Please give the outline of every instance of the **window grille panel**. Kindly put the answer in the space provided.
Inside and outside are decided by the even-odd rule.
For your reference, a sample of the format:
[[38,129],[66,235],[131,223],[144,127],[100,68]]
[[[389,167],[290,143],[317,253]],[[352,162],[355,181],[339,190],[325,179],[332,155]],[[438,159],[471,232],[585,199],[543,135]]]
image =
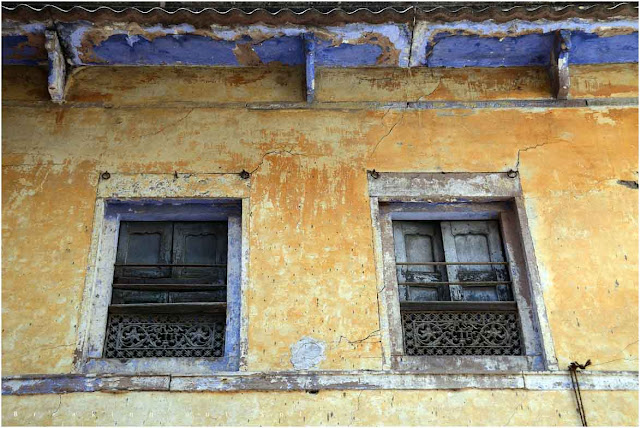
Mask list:
[[150,314],[146,315],[128,314],[109,314],[105,347],[105,358],[192,357],[211,358],[222,357],[224,353],[225,319],[221,315],[199,314]]
[[490,356],[495,355],[522,355],[522,344],[519,321],[517,312],[503,311],[482,311],[466,312],[434,311],[422,312],[402,312],[405,355],[412,356],[453,356],[476,355]]

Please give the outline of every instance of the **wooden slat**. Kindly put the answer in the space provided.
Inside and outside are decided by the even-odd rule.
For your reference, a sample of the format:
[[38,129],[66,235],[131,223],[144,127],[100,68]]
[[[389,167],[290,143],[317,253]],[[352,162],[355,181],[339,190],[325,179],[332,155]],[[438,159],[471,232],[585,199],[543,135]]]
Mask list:
[[134,284],[116,283],[112,285],[114,289],[132,290],[143,291],[213,291],[227,289],[226,285],[193,284]]
[[210,303],[177,303],[173,304],[159,303],[131,304],[115,304],[109,306],[109,312],[112,313],[173,313],[224,313],[226,310],[227,304],[223,302],[214,302]]
[[473,281],[459,282],[453,281],[455,282],[399,282],[398,285],[420,287],[431,287],[441,285],[452,285],[475,286],[490,286],[511,284],[511,281]]
[[447,301],[443,302],[401,302],[400,305],[401,311],[514,311],[518,308],[515,302],[480,302]]
[[396,266],[418,266],[425,265],[423,266],[438,265],[508,265],[510,262],[419,262],[421,263],[415,262],[396,262]]
[[207,268],[222,267],[226,267],[228,264],[116,264],[113,266],[118,267],[141,268],[169,267],[197,268]]

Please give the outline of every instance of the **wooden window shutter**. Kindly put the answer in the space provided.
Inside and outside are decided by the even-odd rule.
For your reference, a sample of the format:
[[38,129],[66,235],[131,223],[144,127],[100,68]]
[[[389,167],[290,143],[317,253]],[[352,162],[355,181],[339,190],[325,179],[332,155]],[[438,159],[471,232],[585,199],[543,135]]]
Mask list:
[[[221,265],[213,267],[174,267],[172,276],[177,283],[222,285],[226,285],[226,272],[228,240],[227,222],[175,222],[174,227],[173,250],[174,264],[183,265]],[[222,288],[216,291],[198,292],[170,292],[169,302],[208,301],[226,301],[226,290]]]
[[[455,262],[475,263],[490,262],[505,262],[498,221],[441,221],[442,235],[446,260],[450,263]],[[455,282],[479,282],[479,285],[466,285],[454,284],[450,285],[451,300],[466,301],[504,301],[513,300],[509,284],[492,284],[498,282],[509,282],[506,265],[502,264],[476,265],[447,265],[448,281]]]
[[[173,227],[171,222],[121,222],[116,259],[116,265],[145,265],[170,264],[171,260]],[[119,283],[154,283],[169,279],[171,275],[171,267],[164,267],[116,266],[114,282]],[[116,304],[129,303],[167,303],[168,294],[163,292],[136,291],[113,289],[112,303]]]
[[[447,274],[444,265],[403,265],[400,263],[444,262],[444,254],[440,229],[438,222],[414,221],[394,221],[393,225],[396,256],[396,266],[399,289],[400,299],[406,301],[430,301],[449,300],[448,292],[445,285],[436,283],[447,282]],[[407,284],[407,283],[416,283],[415,287]],[[430,282],[435,284],[429,287]]]

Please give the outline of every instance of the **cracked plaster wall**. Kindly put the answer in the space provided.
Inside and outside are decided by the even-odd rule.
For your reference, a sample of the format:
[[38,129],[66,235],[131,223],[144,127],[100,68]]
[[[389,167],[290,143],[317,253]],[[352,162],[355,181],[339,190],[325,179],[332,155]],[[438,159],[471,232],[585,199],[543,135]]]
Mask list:
[[[345,425],[368,426],[435,425],[442,426],[457,425],[524,426],[528,425],[551,426],[559,425],[580,426],[580,420],[575,409],[572,395],[568,392],[490,391],[461,390],[457,391],[321,391],[317,394],[298,392],[276,393],[271,392],[174,394],[166,393],[90,394],[49,395],[37,397],[3,397],[3,422],[7,425],[23,424],[27,421],[33,425],[140,425],[151,424],[175,426],[188,425],[237,425],[244,426],[267,425]],[[613,425],[633,425],[638,418],[637,392],[582,392],[590,426]],[[607,402],[606,411],[600,411],[603,402]],[[33,403],[38,403],[40,407],[36,410]]]
[[[291,370],[291,346],[305,336],[324,343],[324,358],[316,366],[325,370],[382,369],[370,211],[365,171],[505,171],[518,166],[544,291],[544,298],[560,367],[591,358],[594,370],[637,370],[638,191],[617,181],[637,181],[638,108],[625,107],[547,109],[409,110],[294,110],[260,111],[200,107],[72,108],[5,104],[2,114],[3,172],[3,375],[71,372],[89,247],[98,173],[236,173],[242,170],[253,171],[250,184],[250,264],[247,291],[248,349],[246,371]],[[182,424],[356,423],[521,424],[576,424],[577,416],[570,392],[466,391],[386,391],[298,393],[169,394],[158,393],[76,394],[62,396],[3,397],[3,419],[8,423],[95,423],[138,423],[148,416],[149,403],[159,412],[148,421]],[[637,424],[637,392],[586,392],[587,416],[606,424]],[[188,419],[171,419],[188,406],[202,414]],[[211,411],[210,396],[221,404]],[[23,98],[28,100],[30,87],[26,83]],[[215,89],[203,83],[202,91]]]

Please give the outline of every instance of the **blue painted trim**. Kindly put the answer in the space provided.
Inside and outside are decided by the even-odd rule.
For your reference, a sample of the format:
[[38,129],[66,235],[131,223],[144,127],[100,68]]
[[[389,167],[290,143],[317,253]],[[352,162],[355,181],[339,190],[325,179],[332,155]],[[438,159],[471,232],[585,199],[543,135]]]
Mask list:
[[316,45],[316,62],[318,66],[335,67],[346,67],[369,66],[373,66],[377,64],[378,59],[382,53],[381,46],[370,44],[353,45],[344,43],[334,47],[329,41],[318,41]]
[[316,41],[314,36],[312,33],[303,35],[305,56],[305,68],[306,90],[306,97],[307,103],[312,103],[315,98],[315,70],[316,48]]
[[214,40],[208,37],[197,35],[167,35],[148,40],[144,37],[133,35],[117,34],[110,37],[93,48],[94,60],[88,61],[89,64],[102,64],[125,65],[129,64],[142,65],[158,65],[175,64],[198,65],[220,65],[235,66],[239,65],[233,50],[236,46],[236,42],[228,41]]
[[305,58],[303,42],[299,37],[276,37],[264,41],[253,46],[254,50],[263,64],[275,63],[279,63],[284,65],[293,66],[301,65],[305,62]]
[[532,34],[516,37],[508,37],[504,38],[461,35],[438,34],[428,46],[426,54],[426,65],[430,67],[490,67],[513,66],[545,66],[549,64],[549,54],[553,46],[554,34]]
[[235,371],[239,370],[240,356],[241,352],[240,345],[241,299],[242,228],[242,220],[241,215],[230,215],[228,221],[228,241],[227,300],[227,323],[225,331],[225,355],[221,362],[225,364],[225,368],[220,370]]
[[[303,35],[316,30],[315,53],[315,65],[329,67],[396,66],[407,67],[408,44],[412,44],[410,66],[454,67],[546,66],[550,64],[549,55],[555,32],[563,30],[572,32],[571,63],[582,64],[638,62],[638,24],[634,21],[621,19],[604,22],[569,19],[561,21],[510,21],[505,23],[460,21],[451,23],[437,23],[417,22],[413,35],[406,25],[360,23],[317,29],[298,26],[271,27],[262,25],[213,28],[205,34],[199,32],[190,24],[148,27],[141,29],[142,35],[134,34],[123,27],[100,31],[100,41],[93,47],[91,35],[98,27],[86,22],[58,23],[57,30],[65,52],[74,65],[173,65],[236,66],[276,63],[292,66],[306,63]],[[44,50],[31,35],[44,31],[41,27],[29,24],[3,36],[3,64],[40,65],[46,62]],[[248,59],[240,58],[238,46],[248,44],[255,55]],[[400,55],[395,62],[395,50]]]
[[594,34],[582,32],[576,32],[571,34],[571,39],[572,47],[570,51],[570,64],[577,64],[618,63],[629,63],[638,62],[638,32],[624,35],[618,35],[607,37],[599,37]]
[[3,65],[39,65],[46,62],[47,58],[46,54],[43,55],[44,46],[40,49],[37,47],[28,44],[29,40],[26,35],[8,35],[2,37],[2,61]]

